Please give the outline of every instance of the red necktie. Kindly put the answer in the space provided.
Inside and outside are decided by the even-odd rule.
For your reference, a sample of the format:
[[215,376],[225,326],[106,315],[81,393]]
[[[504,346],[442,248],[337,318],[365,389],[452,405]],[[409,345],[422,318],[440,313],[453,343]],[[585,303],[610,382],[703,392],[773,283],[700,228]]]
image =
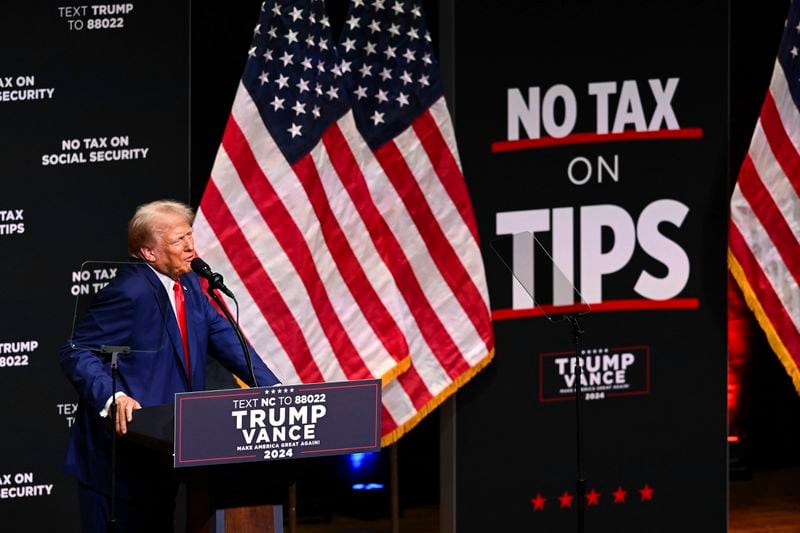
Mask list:
[[185,309],[185,303],[183,291],[180,282],[175,281],[173,288],[175,299],[175,309],[180,332],[182,339],[186,367],[187,377],[191,376],[189,362],[189,357],[188,336]]

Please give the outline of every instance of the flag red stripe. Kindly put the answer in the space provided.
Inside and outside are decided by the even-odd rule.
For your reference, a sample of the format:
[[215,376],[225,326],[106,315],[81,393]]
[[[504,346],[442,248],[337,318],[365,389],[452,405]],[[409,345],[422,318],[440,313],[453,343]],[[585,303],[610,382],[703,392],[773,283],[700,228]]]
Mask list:
[[741,266],[766,315],[785,347],[796,363],[800,363],[800,335],[792,320],[752,252],[735,224],[731,221],[729,235],[729,244],[732,252]]
[[424,407],[433,397],[417,371],[413,364],[397,378],[399,382],[408,395],[413,404],[418,411]]
[[397,423],[391,415],[383,403],[381,406],[381,435],[385,435],[390,432],[397,428]]
[[452,153],[435,121],[432,113],[428,110],[423,113],[413,122],[412,126],[428,156],[438,177],[454,205],[461,215],[462,219],[471,232],[476,243],[479,243],[478,232],[470,200],[461,171]]
[[223,199],[212,178],[208,183],[200,207],[208,223],[231,262],[238,275],[252,296],[254,301],[272,329],[278,341],[286,352],[302,382],[320,382],[325,380],[312,356],[299,327],[281,295],[264,270]]
[[449,376],[454,379],[470,368],[452,338],[431,306],[413,272],[403,249],[372,201],[365,179],[338,125],[335,124],[328,128],[323,136],[323,142],[330,156],[331,162],[338,175],[344,179],[343,183],[362,219],[379,254],[391,273],[419,328],[424,339]]
[[323,237],[341,275],[366,319],[387,351],[397,360],[407,357],[410,352],[402,332],[369,281],[344,234],[326,196],[318,171],[310,154],[306,154],[294,164],[293,168],[307,195],[318,220]]
[[425,196],[394,141],[386,143],[374,152],[376,157],[384,171],[396,190],[418,230],[428,249],[430,255],[448,286],[463,308],[475,329],[484,341],[488,352],[491,348],[491,340],[489,318],[482,296],[440,226],[435,216],[431,211]]
[[756,216],[783,260],[786,266],[796,281],[800,286],[800,246],[783,216],[759,176],[749,153],[745,158],[739,174],[738,182],[741,192],[747,200]]
[[363,361],[348,335],[332,305],[314,262],[312,254],[304,237],[269,181],[262,171],[245,137],[231,114],[223,136],[222,144],[255,206],[270,229],[300,278],[308,293],[313,308],[325,335],[328,339],[341,368],[348,379],[366,379],[374,377]]
[[800,156],[785,129],[771,92],[768,92],[761,110],[760,119],[765,135],[776,158],[796,193],[800,196]]

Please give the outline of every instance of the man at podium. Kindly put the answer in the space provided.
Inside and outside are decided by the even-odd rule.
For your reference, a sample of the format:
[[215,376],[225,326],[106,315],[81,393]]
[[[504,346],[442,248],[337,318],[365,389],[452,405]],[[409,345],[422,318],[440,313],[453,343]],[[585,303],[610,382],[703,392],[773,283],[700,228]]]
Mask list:
[[[178,202],[162,200],[139,206],[128,225],[128,250],[135,263],[119,269],[116,278],[100,292],[87,314],[77,326],[70,341],[61,351],[60,360],[63,371],[81,396],[66,455],[65,470],[78,480],[83,532],[105,531],[110,517],[111,451],[111,430],[107,418],[112,399],[112,382],[109,357],[94,349],[104,345],[132,347],[132,353],[120,356],[116,398],[117,414],[116,433],[124,436],[136,409],[174,402],[174,393],[204,389],[207,353],[246,382],[250,374],[239,340],[232,326],[209,303],[189,262],[196,257],[192,233],[193,212],[190,207]],[[171,531],[177,485],[173,478],[170,464],[156,454],[134,447],[120,438],[117,448],[116,530],[121,531]],[[275,385],[279,381],[250,347],[253,370],[259,386]]]

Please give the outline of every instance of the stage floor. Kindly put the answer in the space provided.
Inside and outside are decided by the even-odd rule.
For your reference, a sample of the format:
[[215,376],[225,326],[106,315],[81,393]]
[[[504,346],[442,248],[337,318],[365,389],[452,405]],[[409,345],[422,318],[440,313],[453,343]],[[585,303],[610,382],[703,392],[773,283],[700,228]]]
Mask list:
[[751,479],[731,481],[729,485],[730,502],[729,533],[800,533],[800,467],[793,468],[754,472]]

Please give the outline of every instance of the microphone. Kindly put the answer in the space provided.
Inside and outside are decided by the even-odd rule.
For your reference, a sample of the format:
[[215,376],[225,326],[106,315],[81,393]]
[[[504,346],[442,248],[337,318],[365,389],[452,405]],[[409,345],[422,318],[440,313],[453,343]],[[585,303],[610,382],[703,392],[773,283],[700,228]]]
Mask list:
[[229,297],[235,300],[233,293],[224,285],[223,278],[220,274],[213,272],[210,267],[205,261],[198,257],[196,257],[190,262],[192,270],[198,275],[208,280],[210,287],[215,288],[220,290]]

